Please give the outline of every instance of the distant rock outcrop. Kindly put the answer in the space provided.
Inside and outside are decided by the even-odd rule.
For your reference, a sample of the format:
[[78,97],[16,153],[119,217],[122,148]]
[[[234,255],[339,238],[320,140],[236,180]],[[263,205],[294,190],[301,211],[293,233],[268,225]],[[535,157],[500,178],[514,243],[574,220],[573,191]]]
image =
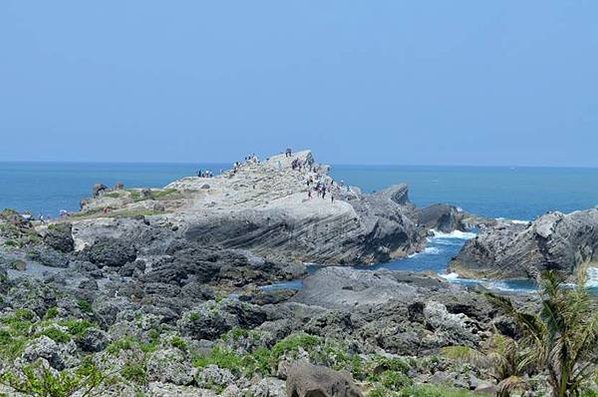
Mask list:
[[510,278],[529,277],[534,278],[543,270],[557,270],[572,275],[580,265],[585,264],[592,266],[598,265],[598,208],[566,214],[551,212],[528,224],[504,222],[483,229],[477,237],[469,241],[458,255],[450,264],[450,270],[456,272],[465,277]]

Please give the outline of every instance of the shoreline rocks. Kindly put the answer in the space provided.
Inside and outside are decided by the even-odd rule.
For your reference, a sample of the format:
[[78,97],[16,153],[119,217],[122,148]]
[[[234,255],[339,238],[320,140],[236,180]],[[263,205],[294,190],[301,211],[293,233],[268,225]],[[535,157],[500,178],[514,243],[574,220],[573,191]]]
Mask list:
[[500,222],[493,226],[483,228],[477,237],[467,242],[463,249],[449,264],[449,269],[465,277],[474,278],[486,277],[499,279],[518,278],[537,278],[542,271],[555,270],[574,277],[580,265],[598,266],[598,208],[566,214],[555,212],[548,213],[528,224],[522,224],[507,222]]

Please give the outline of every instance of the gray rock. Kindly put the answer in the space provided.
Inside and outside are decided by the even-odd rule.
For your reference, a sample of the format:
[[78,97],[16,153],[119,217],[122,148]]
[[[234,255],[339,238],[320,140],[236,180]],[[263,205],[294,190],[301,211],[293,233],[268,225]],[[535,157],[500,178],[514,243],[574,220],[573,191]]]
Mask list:
[[88,352],[99,352],[105,349],[110,341],[109,337],[107,333],[101,330],[93,328],[89,328],[84,334],[78,341],[78,344],[83,351]]
[[446,233],[447,233],[457,230],[462,231],[466,231],[466,226],[463,221],[464,217],[464,213],[460,211],[454,206],[443,204],[437,204],[418,210],[417,213],[417,217],[419,225],[424,226],[427,230],[434,229]]
[[74,249],[74,240],[72,236],[72,225],[69,223],[56,223],[49,226],[46,233],[43,238],[44,243],[57,251],[65,253],[72,252]]
[[12,269],[19,271],[25,271],[27,268],[27,263],[24,261],[20,259],[13,259],[9,264]]
[[[284,381],[276,378],[268,377],[261,380],[255,385],[249,386],[249,391],[253,397],[287,397],[286,389],[286,385]],[[234,396],[238,396],[238,394]]]
[[191,384],[193,382],[196,371],[190,359],[181,350],[173,348],[157,350],[149,359],[147,364],[148,380],[153,381],[167,383],[183,386]]
[[315,366],[306,362],[298,362],[289,368],[286,384],[287,397],[305,397],[326,396],[349,397],[363,397],[363,394],[355,384],[348,373],[335,371],[329,368],[320,366]]
[[81,289],[89,291],[97,291],[98,289],[98,284],[96,280],[92,279],[85,279],[87,280],[82,280],[79,284],[78,288]]
[[97,265],[102,266],[120,267],[129,262],[133,262],[137,257],[137,251],[135,247],[126,241],[113,238],[101,238],[89,247],[86,247],[80,254],[80,259],[86,260]]
[[31,363],[41,358],[45,359],[54,369],[61,370],[65,368],[65,363],[61,354],[61,351],[57,343],[53,340],[46,336],[40,336],[34,340],[24,349],[22,357],[26,361]]
[[507,278],[536,277],[544,270],[557,270],[569,275],[574,275],[581,264],[598,262],[598,208],[566,214],[555,212],[549,213],[526,225],[503,222],[483,229],[475,239],[468,241],[457,257],[450,262],[450,270],[467,277]]
[[235,378],[231,371],[227,369],[222,369],[215,365],[209,365],[202,369],[198,370],[195,379],[197,386],[207,388],[215,386],[225,387],[231,384],[235,381]]
[[50,248],[36,248],[27,254],[28,258],[49,267],[60,268],[68,268],[70,260],[68,256],[63,253]]

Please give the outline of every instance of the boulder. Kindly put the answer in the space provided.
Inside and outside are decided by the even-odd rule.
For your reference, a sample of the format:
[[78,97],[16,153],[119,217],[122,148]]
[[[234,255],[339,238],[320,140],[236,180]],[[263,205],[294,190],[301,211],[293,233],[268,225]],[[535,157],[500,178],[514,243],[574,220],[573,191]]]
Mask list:
[[169,348],[156,351],[149,359],[147,364],[148,380],[165,383],[170,383],[181,386],[189,385],[193,382],[196,371],[190,359],[181,350],[174,348]]
[[89,328],[77,342],[80,348],[85,352],[99,352],[105,349],[110,341],[109,337],[107,333],[101,330],[93,328]]
[[364,395],[355,384],[349,374],[345,372],[338,372],[326,367],[313,365],[307,362],[298,362],[290,366],[288,373],[286,384],[287,397],[326,397],[330,396],[339,397],[363,397]]
[[86,260],[92,263],[100,266],[121,267],[127,263],[135,261],[137,257],[137,251],[135,246],[122,239],[120,239],[105,237],[107,238],[101,238],[92,245],[84,249],[79,255],[81,260]]
[[49,226],[46,233],[43,238],[44,243],[57,251],[61,252],[66,253],[70,252],[74,250],[74,240],[72,236],[72,225],[69,223],[57,223]]

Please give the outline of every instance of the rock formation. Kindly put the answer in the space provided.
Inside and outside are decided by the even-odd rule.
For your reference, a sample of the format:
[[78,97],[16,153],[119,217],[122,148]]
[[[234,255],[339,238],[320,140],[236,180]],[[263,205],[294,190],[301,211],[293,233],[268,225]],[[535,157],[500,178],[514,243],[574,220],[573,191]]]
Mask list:
[[467,242],[461,252],[451,261],[449,269],[465,277],[476,278],[480,277],[495,278],[536,278],[540,272],[547,270],[557,270],[573,276],[580,265],[598,266],[598,208],[566,214],[551,212],[526,225],[517,223],[501,222],[493,226],[483,228],[477,237]]

